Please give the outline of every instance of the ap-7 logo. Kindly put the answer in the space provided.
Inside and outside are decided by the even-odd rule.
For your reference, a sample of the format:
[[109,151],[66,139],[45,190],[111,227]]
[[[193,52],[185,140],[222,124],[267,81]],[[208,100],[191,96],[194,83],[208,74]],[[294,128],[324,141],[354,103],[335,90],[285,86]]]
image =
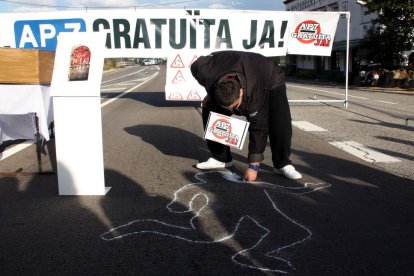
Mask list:
[[72,18],[70,19],[61,19],[39,20],[30,20],[16,21],[14,25],[16,48],[30,48],[55,51],[57,43],[57,37],[60,32],[86,32],[85,20],[78,18]]

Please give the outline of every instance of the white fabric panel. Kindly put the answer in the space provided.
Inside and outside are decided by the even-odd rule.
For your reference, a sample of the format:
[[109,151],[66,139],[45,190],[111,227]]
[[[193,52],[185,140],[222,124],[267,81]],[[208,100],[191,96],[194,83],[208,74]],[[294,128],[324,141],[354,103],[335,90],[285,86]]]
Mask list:
[[49,124],[53,121],[53,115],[52,104],[50,96],[50,87],[42,85],[8,85],[4,84],[0,86],[0,143],[5,140],[24,139],[34,139],[36,130],[35,127],[34,113],[38,117],[39,131],[43,138],[46,140],[50,140],[48,129]]

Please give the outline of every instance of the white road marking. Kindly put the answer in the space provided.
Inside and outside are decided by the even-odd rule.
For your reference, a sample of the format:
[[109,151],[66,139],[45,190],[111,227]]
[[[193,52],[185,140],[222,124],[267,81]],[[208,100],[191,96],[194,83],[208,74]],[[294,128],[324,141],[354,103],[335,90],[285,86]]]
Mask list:
[[392,104],[393,105],[397,104],[397,103],[385,101],[380,100],[376,100],[374,101],[388,104]]
[[122,91],[126,88],[124,87],[119,87],[117,88],[107,88],[101,89],[101,93],[102,91],[105,92],[111,92],[118,91]]
[[[36,141],[28,141],[21,143],[10,148],[1,153],[0,154],[0,161],[1,161],[13,155],[30,146],[36,143],[34,142]],[[142,85],[149,81],[160,73],[158,71],[150,77],[146,77],[146,80],[130,89],[105,102],[101,104],[101,108],[111,103],[137,88]],[[111,89],[108,91],[112,91],[116,89]],[[142,71],[137,71],[139,72],[143,71],[141,70]]]
[[351,154],[368,162],[380,162],[387,163],[400,162],[400,160],[388,155],[381,153],[366,146],[361,144],[354,141],[340,141],[336,142],[330,142],[330,144]]
[[136,85],[137,82],[144,81],[148,79],[150,77],[143,77],[145,78],[141,78],[134,80],[123,82],[111,84],[101,86],[101,91],[105,91],[120,90],[124,90],[128,87],[132,85]]
[[[326,93],[338,95],[344,96],[344,93],[331,92],[331,91],[324,90],[312,88],[307,87],[303,86],[300,86],[288,84],[287,86],[291,86],[292,87],[304,89],[314,91]],[[348,93],[348,97],[350,98],[354,98],[366,100],[371,100],[368,98],[357,96],[349,95]],[[397,103],[391,102],[379,100],[374,100],[374,101],[383,103],[395,105],[399,103]]]
[[306,87],[305,86],[301,86],[295,85],[287,84],[287,86],[298,88],[314,91],[329,93],[342,95],[342,94],[329,91],[325,90],[318,89]]
[[[318,89],[306,87],[304,86],[299,86],[288,84],[287,86],[298,88],[314,91],[321,92],[325,93],[338,95],[343,96],[345,96],[345,93],[341,93],[333,92],[325,90]],[[353,96],[348,94],[348,97],[358,98],[360,99],[369,100],[368,98],[357,96]]]
[[145,68],[143,69],[142,69],[138,71],[136,71],[127,75],[125,75],[112,79],[105,81],[102,82],[101,85],[115,80],[127,77],[128,76],[130,76],[141,72],[147,69]]
[[292,125],[296,127],[305,131],[327,131],[327,130],[311,123],[306,121],[292,121]]
[[358,96],[348,95],[348,97],[356,98],[360,99],[369,100],[369,98],[362,97]]
[[[385,154],[381,153],[361,144],[354,141],[338,141],[334,142],[329,142],[334,146],[368,162],[379,162],[388,163],[401,162],[400,160]],[[292,121],[292,125],[298,128],[308,132],[315,131],[328,131],[326,130],[306,121]]]
[[10,148],[1,153],[0,154],[0,161],[1,161],[9,157],[26,148],[30,146],[36,142],[33,141],[25,141]]
[[142,82],[128,90],[105,102],[101,104],[101,108],[102,108],[107,105],[122,97],[128,93],[134,90],[140,86],[146,83],[152,79],[159,74],[159,71],[158,71],[146,80]]

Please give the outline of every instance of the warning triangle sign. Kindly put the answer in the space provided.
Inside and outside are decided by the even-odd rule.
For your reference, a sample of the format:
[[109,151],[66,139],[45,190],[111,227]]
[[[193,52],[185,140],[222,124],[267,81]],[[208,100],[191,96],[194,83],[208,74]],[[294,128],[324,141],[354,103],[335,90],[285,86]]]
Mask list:
[[168,100],[183,100],[183,98],[179,92],[174,92],[170,94],[168,98]]
[[179,54],[177,54],[177,55],[171,64],[170,68],[185,68],[184,64]]
[[179,70],[172,81],[172,83],[177,84],[179,84],[185,82],[185,79],[181,71],[182,70]]
[[195,55],[189,65],[188,68],[190,68],[194,61],[198,59],[198,57],[199,56]]
[[202,100],[200,96],[197,91],[198,90],[193,89],[193,91],[192,89],[188,95],[187,100],[193,100],[195,101]]

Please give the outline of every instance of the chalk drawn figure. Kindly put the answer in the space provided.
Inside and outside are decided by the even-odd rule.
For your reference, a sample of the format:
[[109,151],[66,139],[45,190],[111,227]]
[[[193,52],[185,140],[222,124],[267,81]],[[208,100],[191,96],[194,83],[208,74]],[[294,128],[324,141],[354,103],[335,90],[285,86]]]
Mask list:
[[83,81],[88,80],[90,64],[91,54],[90,50],[87,46],[80,45],[72,47],[70,62],[69,75],[69,81]]
[[[121,239],[134,235],[149,233],[177,239],[196,244],[229,243],[237,248],[237,253],[230,257],[233,262],[243,267],[257,270],[281,273],[288,273],[294,269],[287,256],[294,247],[298,246],[311,238],[312,232],[304,225],[292,218],[279,207],[275,199],[275,194],[302,194],[311,193],[329,187],[331,184],[321,183],[315,184],[307,183],[302,186],[287,187],[264,182],[245,182],[236,174],[229,171],[216,171],[195,174],[198,182],[187,184],[175,192],[172,201],[165,207],[173,214],[171,218],[162,220],[152,219],[137,219],[109,230],[101,235],[102,240],[111,241]],[[177,224],[178,216],[187,216],[186,224]],[[223,194],[228,194],[235,190],[231,197],[222,197]],[[217,220],[211,218],[218,217],[222,211],[222,219]],[[255,204],[251,203],[253,197]],[[223,178],[227,181],[223,184]]]

